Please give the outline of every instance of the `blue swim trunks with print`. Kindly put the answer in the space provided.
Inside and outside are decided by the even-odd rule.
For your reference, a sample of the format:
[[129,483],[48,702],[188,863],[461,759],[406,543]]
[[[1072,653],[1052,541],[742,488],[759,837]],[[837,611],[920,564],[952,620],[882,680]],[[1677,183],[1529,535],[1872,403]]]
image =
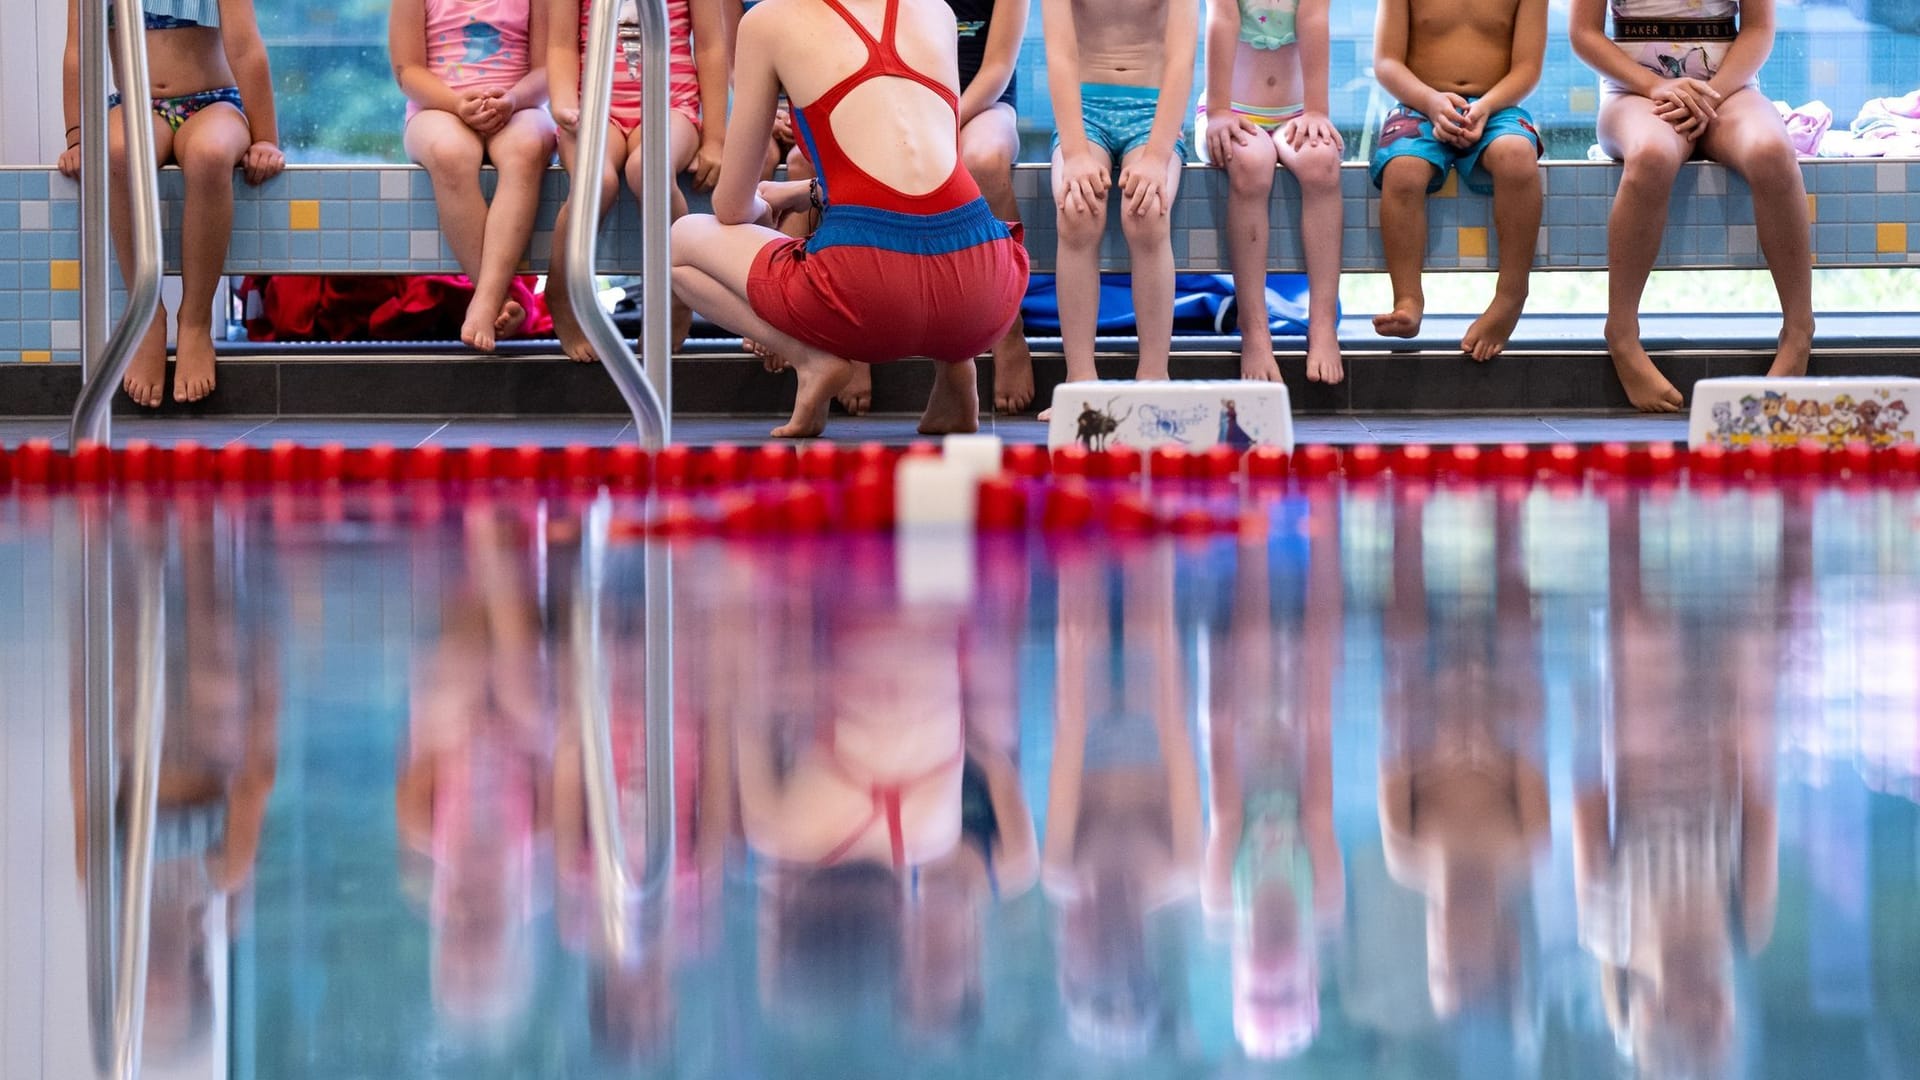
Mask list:
[[1397,157],[1414,156],[1431,163],[1436,169],[1427,189],[1430,194],[1441,189],[1450,169],[1457,169],[1462,179],[1472,191],[1485,195],[1493,192],[1492,177],[1478,168],[1479,158],[1495,139],[1505,136],[1521,136],[1533,142],[1537,158],[1545,151],[1530,115],[1517,106],[1506,107],[1488,118],[1481,138],[1471,146],[1463,148],[1444,142],[1437,137],[1427,116],[1402,103],[1389,112],[1382,126],[1380,137],[1370,163],[1370,175],[1376,188],[1380,188],[1386,163]]

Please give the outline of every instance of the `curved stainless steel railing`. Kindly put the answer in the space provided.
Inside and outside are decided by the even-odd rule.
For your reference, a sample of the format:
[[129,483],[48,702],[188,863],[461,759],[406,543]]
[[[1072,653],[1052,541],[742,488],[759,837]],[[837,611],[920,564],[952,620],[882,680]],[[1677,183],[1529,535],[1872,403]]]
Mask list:
[[[149,950],[157,786],[164,732],[165,629],[163,568],[156,565],[141,565],[133,608],[135,634],[129,756],[123,776],[127,797],[122,804],[115,775],[118,766],[112,681],[113,613],[110,513],[104,505],[82,508],[83,586],[83,634],[86,806],[88,981],[95,1067],[112,1080],[133,1080],[139,1075]],[[118,844],[115,806],[124,805],[127,818],[125,847]]]
[[[619,26],[616,11],[622,0],[594,0],[589,18],[587,50],[584,57],[578,147],[571,182],[574,205],[566,238],[567,303],[628,404],[643,446],[656,450],[671,438],[670,274],[669,243],[671,174],[668,161],[667,21],[664,0],[636,0],[637,23],[631,27]],[[641,341],[644,371],[597,300],[594,277],[599,221],[597,192],[605,168],[616,31],[637,30],[637,47],[627,52],[627,63],[640,58],[643,88],[642,117],[643,328]]]
[[162,269],[161,232],[151,115],[143,13],[139,0],[114,0],[116,49],[125,86],[121,87],[132,234],[132,265],[124,269],[129,302],[120,322],[107,336],[111,293],[107,268],[108,200],[107,74],[104,7],[98,3],[81,5],[82,63],[80,93],[82,153],[82,345],[86,378],[70,419],[70,446],[86,439],[106,444],[110,439],[110,405],[138,343],[158,310]]
[[573,664],[589,837],[603,948],[610,958],[627,958],[637,949],[635,912],[664,898],[675,848],[671,697],[654,672],[656,649],[663,645],[672,610],[667,606],[665,621],[656,622],[656,593],[664,593],[665,573],[657,573],[652,550],[648,551],[646,645],[648,660],[645,723],[646,800],[644,861],[638,882],[632,880],[618,804],[618,783],[614,772],[611,727],[611,675],[602,633],[601,600],[605,586],[605,555],[611,507],[604,494],[586,510],[581,529],[580,577],[572,615]]

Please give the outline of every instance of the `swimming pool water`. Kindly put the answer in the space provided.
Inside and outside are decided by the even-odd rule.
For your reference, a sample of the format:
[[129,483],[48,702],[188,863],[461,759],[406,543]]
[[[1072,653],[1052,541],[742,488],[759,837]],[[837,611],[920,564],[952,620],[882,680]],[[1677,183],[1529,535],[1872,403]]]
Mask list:
[[[1890,1077],[1920,1074],[1920,497],[1909,487],[1381,484],[1273,492],[1233,531],[1194,536],[689,538],[646,545],[638,502],[477,495],[387,504],[214,496],[40,495],[0,502],[0,1072],[9,1078],[94,1076],[101,1015],[88,1002],[88,961],[113,951],[88,922],[88,816],[125,813],[143,693],[161,718],[143,1075],[172,1077],[973,1076],[1551,1076],[1680,1075]],[[648,807],[671,808],[669,884],[652,896],[609,890],[595,865],[587,746],[607,748],[611,823],[634,881],[648,856]],[[672,571],[673,720],[647,731],[645,664],[649,550]],[[118,774],[113,807],[87,805],[83,689],[109,640]],[[646,761],[672,761],[671,797],[649,800]],[[111,589],[110,618],[86,625],[87,597]]]

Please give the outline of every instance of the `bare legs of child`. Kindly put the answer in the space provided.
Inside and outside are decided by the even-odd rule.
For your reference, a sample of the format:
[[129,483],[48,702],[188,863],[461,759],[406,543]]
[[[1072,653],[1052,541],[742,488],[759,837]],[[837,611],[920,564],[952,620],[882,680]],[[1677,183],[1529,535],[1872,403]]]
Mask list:
[[1302,194],[1301,232],[1309,279],[1308,380],[1337,384],[1344,376],[1337,324],[1343,202],[1339,190],[1339,149],[1329,144],[1293,149],[1282,130],[1235,146],[1228,167],[1230,190],[1228,206],[1229,257],[1234,277],[1242,344],[1240,376],[1244,379],[1280,381],[1265,304],[1269,242],[1269,210],[1277,161],[1298,179]]
[[[598,359],[568,304],[564,240],[575,201],[571,194],[556,219],[547,288],[548,305],[562,349],[569,358],[579,362],[594,362]],[[640,128],[624,134],[617,126],[608,126],[607,165],[602,177],[598,215],[603,219],[615,203],[623,173],[628,188],[638,195],[643,187]],[[691,165],[699,147],[700,132],[686,116],[676,111],[669,113],[669,162],[676,178]],[[677,295],[671,302],[670,344],[676,351],[684,342],[691,327],[691,311]],[[578,140],[572,135],[562,131],[558,144],[562,165],[572,174]],[[686,199],[676,180],[671,195],[671,217],[677,222],[687,211]]]
[[[181,167],[186,188],[182,230],[182,296],[178,311],[178,336],[174,399],[182,404],[203,400],[216,386],[212,309],[232,233],[234,171],[252,143],[245,117],[229,103],[214,103],[193,114],[174,132],[162,118],[153,118],[155,157],[160,164],[172,160]],[[136,350],[122,385],[133,402],[150,408],[162,404],[166,380],[166,310],[161,307]],[[109,125],[110,167],[112,172],[110,230],[122,267],[131,256],[132,228],[127,202],[124,129],[117,106]]]
[[[1638,315],[1644,290],[1663,237],[1672,187],[1682,164],[1693,156],[1697,146],[1654,112],[1652,100],[1632,94],[1608,94],[1598,119],[1601,146],[1625,166],[1608,222],[1609,296],[1606,338],[1616,371],[1631,402],[1642,411],[1677,412],[1685,402],[1681,394],[1657,369],[1641,344]],[[1761,94],[1746,88],[1727,95],[1697,149],[1713,160],[1722,161],[1746,178],[1754,194],[1758,238],[1779,295],[1784,318],[1777,353],[1769,375],[1783,376],[1805,374],[1813,332],[1809,222],[1802,174],[1780,118]]]
[[[1542,192],[1534,143],[1521,135],[1494,138],[1479,158],[1479,167],[1493,178],[1495,225],[1499,243],[1499,268],[1495,297],[1461,340],[1462,351],[1482,363],[1502,353],[1525,305],[1542,212]],[[1425,311],[1421,280],[1427,237],[1427,189],[1435,173],[1433,164],[1410,155],[1393,158],[1383,169],[1380,210],[1383,247],[1395,303],[1390,311],[1374,317],[1375,332],[1388,337],[1411,338],[1419,333]]]
[[[1056,277],[1067,382],[1094,380],[1098,377],[1094,356],[1100,289],[1099,248],[1114,187],[1081,207],[1063,197],[1063,155],[1056,149],[1052,162],[1057,234]],[[1182,164],[1177,156],[1169,155],[1164,206],[1137,213],[1122,205],[1121,228],[1128,245],[1139,348],[1136,380],[1169,379],[1174,283],[1170,209],[1177,196]],[[1088,149],[1105,166],[1111,166],[1103,148],[1094,145]],[[1123,158],[1123,166],[1145,151],[1139,147]],[[1051,419],[1051,408],[1040,412],[1042,422]]]
[[[455,115],[441,110],[422,110],[407,122],[404,139],[406,152],[430,174],[443,234],[459,265],[475,288],[462,324],[461,340],[470,347],[491,352],[498,338],[518,333],[527,313],[507,296],[512,277],[525,252],[532,233],[541,182],[555,145],[552,123],[545,110],[525,109],[515,113],[503,128],[484,137]],[[498,177],[491,205],[480,188],[480,167],[490,159]]]
[[1492,177],[1494,188],[1493,209],[1499,261],[1495,296],[1481,316],[1471,324],[1461,343],[1462,350],[1478,362],[1486,362],[1502,353],[1525,307],[1543,210],[1543,191],[1538,166],[1538,150],[1531,138],[1507,134],[1491,141],[1480,157],[1478,167]]
[[[722,225],[709,215],[695,215],[676,222],[673,233],[674,287],[679,301],[694,308],[722,326],[758,342],[789,361],[798,378],[795,406],[789,422],[769,432],[775,438],[815,437],[824,431],[831,401],[851,377],[853,365],[845,359],[812,348],[772,326],[755,312],[746,298],[746,284],[754,261],[766,243],[785,238],[784,234],[759,224]],[[918,429],[925,435],[977,431],[978,403],[974,363],[939,364],[936,384]]]

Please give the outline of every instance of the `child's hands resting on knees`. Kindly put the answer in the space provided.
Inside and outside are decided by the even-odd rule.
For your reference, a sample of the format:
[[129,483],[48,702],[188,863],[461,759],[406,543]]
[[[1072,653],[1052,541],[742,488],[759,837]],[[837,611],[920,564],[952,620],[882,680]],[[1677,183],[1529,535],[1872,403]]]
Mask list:
[[1421,109],[1428,117],[1436,138],[1445,143],[1460,147],[1472,145],[1465,139],[1467,101],[1461,95],[1435,91]]
[[1120,184],[1128,211],[1137,216],[1146,216],[1150,213],[1165,215],[1171,210],[1166,190],[1169,155],[1148,148],[1122,166]]
[[1245,118],[1230,113],[1225,116],[1214,116],[1209,114],[1205,136],[1207,153],[1211,163],[1218,167],[1225,167],[1230,161],[1235,147],[1250,145],[1252,139],[1265,137],[1265,132]]
[[252,143],[240,162],[244,177],[250,185],[258,186],[282,172],[285,165],[285,158],[280,148],[273,142],[261,140]]
[[1063,151],[1061,176],[1055,200],[1058,206],[1071,212],[1082,213],[1090,212],[1103,200],[1111,182],[1110,171],[1090,152],[1070,153]]
[[1296,150],[1330,144],[1337,152],[1344,153],[1344,141],[1337,129],[1326,114],[1307,111],[1287,122],[1282,134],[1289,146]]
[[500,103],[505,97],[505,92],[499,89],[475,90],[464,91],[460,96],[459,117],[474,131],[482,135],[490,135],[505,126],[506,121],[511,115],[511,107],[503,112]]
[[1493,110],[1487,107],[1483,101],[1474,101],[1466,106],[1461,112],[1462,132],[1460,146],[1467,147],[1477,144],[1484,136],[1487,120]]
[[1721,94],[1705,81],[1684,77],[1661,81],[1649,95],[1654,104],[1655,115],[1673,125],[1680,134],[1690,139],[1698,139],[1717,116],[1717,105],[1722,99]]

